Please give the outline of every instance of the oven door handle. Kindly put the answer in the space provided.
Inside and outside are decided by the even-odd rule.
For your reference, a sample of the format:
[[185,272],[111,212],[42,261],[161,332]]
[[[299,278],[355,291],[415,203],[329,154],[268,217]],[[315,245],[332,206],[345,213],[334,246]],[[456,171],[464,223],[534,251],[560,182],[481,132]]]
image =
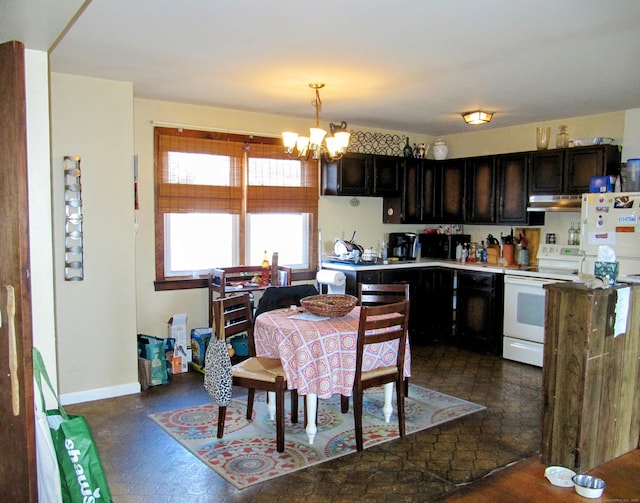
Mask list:
[[525,277],[521,276],[515,276],[505,275],[504,280],[505,284],[521,285],[530,286],[541,286],[557,282],[562,282],[563,280],[548,279],[542,278]]

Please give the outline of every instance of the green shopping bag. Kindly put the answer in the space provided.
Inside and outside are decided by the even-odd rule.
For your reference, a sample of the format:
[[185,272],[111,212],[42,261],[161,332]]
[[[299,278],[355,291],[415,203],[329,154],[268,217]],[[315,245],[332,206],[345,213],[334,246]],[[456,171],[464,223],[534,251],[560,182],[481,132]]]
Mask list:
[[73,503],[111,503],[112,499],[103,467],[88,424],[83,416],[69,415],[61,405],[48,376],[40,354],[36,348],[33,348],[34,374],[42,397],[41,379],[43,379],[55,397],[58,405],[57,409],[46,410],[47,418],[59,466],[63,501]]

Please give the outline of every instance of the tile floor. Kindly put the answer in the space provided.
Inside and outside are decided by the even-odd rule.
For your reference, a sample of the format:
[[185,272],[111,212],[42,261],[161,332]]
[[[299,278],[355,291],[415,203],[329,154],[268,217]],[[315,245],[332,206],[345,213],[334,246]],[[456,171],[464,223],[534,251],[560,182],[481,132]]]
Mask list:
[[174,377],[170,384],[151,388],[139,394],[67,406],[67,412],[86,415],[94,433],[116,502],[300,502],[310,503],[321,502],[418,502],[441,501],[449,494],[482,478],[488,473],[540,451],[542,369],[448,346],[412,347],[412,383],[484,405],[486,410],[447,424],[325,463],[239,491],[219,476],[168,436],[148,418],[148,414],[206,402],[209,398],[202,385],[202,375],[192,372]]

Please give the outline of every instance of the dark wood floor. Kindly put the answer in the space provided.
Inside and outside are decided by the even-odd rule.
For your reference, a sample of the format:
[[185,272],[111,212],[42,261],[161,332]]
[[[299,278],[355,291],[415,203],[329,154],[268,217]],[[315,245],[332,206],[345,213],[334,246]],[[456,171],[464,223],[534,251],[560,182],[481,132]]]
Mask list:
[[[149,388],[143,393],[67,406],[68,413],[85,415],[94,433],[115,501],[119,503],[162,503],[203,502],[312,503],[483,502],[500,503],[507,502],[588,501],[569,489],[552,486],[544,477],[544,467],[540,462],[542,369],[447,346],[412,347],[412,383],[483,405],[486,410],[411,435],[240,490],[231,485],[160,429],[147,415],[208,402],[210,398],[202,384],[202,375],[192,372],[174,377],[168,385]],[[639,451],[592,470],[609,484],[601,501],[640,502],[640,455]]]
[[[544,477],[545,466],[540,461],[540,456],[535,456],[505,469],[449,496],[438,501],[445,503],[498,503],[502,502],[537,503],[542,502],[583,503],[588,500],[577,494],[574,489],[553,486]],[[608,484],[601,497],[592,501],[615,502],[640,502],[640,449],[637,449],[588,472],[602,479]]]

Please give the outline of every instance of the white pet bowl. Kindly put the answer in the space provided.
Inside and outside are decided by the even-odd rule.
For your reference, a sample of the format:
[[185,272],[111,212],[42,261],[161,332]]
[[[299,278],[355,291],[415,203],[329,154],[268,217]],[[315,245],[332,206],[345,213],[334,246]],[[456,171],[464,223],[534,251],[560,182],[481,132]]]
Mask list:
[[596,477],[580,474],[582,475],[575,475],[572,479],[576,492],[580,495],[587,498],[599,498],[607,484],[603,480]]
[[572,479],[576,474],[575,472],[567,468],[559,466],[550,466],[545,469],[545,478],[547,478],[551,484],[561,487],[573,487],[574,485]]

